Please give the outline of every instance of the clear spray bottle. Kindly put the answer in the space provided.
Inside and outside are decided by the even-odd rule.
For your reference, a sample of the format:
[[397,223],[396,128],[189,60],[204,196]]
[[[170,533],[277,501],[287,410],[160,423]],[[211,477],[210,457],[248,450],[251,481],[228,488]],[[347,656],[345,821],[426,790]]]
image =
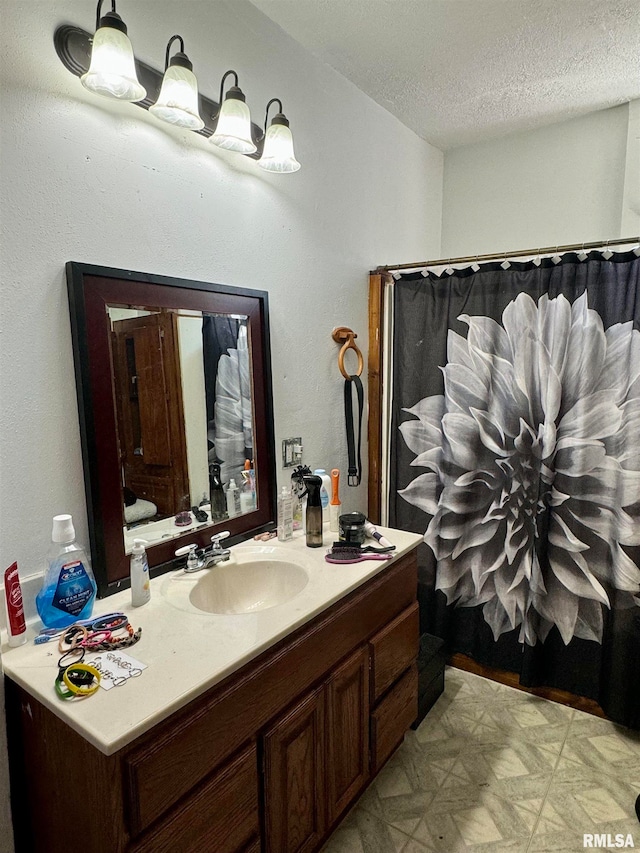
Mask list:
[[321,494],[322,480],[319,476],[313,475],[308,475],[303,477],[306,488],[306,545],[309,547],[321,547],[323,543],[322,538],[322,507]]

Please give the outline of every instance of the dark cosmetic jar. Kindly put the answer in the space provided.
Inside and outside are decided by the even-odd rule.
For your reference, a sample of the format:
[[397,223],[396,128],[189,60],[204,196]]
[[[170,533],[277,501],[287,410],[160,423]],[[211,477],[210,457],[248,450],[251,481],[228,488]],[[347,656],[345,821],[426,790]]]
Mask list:
[[364,544],[365,538],[365,530],[364,526],[366,519],[362,513],[358,512],[352,512],[339,516],[339,539],[350,544]]

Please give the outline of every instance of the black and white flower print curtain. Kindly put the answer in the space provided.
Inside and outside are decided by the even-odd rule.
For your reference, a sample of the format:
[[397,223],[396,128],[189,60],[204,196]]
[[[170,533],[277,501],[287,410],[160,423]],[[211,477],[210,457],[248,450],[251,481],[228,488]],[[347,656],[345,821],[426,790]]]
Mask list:
[[481,663],[519,672],[522,684],[552,686],[595,699],[614,720],[640,727],[640,260],[631,252],[605,260],[596,252],[580,263],[576,255],[566,254],[560,263],[514,264],[506,271],[496,263],[441,276],[405,275],[394,286],[394,371],[389,516],[391,525],[425,534],[420,559],[422,629],[446,638],[450,651],[465,652]]

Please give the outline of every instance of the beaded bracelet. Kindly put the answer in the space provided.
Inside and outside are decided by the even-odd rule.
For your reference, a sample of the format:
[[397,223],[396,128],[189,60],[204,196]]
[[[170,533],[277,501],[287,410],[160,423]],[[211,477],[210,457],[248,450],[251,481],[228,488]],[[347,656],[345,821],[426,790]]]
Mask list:
[[97,632],[103,630],[115,630],[124,626],[128,623],[128,619],[126,615],[122,614],[118,615],[108,614],[105,616],[96,618],[92,623],[92,629]]

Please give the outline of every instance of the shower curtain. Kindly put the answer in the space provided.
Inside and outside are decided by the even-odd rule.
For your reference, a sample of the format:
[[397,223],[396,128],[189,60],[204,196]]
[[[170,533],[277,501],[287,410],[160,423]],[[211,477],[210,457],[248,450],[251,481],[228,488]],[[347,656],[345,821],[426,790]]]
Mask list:
[[630,251],[607,260],[593,252],[582,263],[574,253],[563,256],[560,262],[492,264],[441,275],[404,274],[394,285],[393,394],[391,425],[389,518],[391,525],[425,535],[419,558],[422,629],[445,638],[449,652],[463,652],[483,664],[519,673],[522,685],[554,687],[596,700],[613,720],[640,728],[640,260]]

